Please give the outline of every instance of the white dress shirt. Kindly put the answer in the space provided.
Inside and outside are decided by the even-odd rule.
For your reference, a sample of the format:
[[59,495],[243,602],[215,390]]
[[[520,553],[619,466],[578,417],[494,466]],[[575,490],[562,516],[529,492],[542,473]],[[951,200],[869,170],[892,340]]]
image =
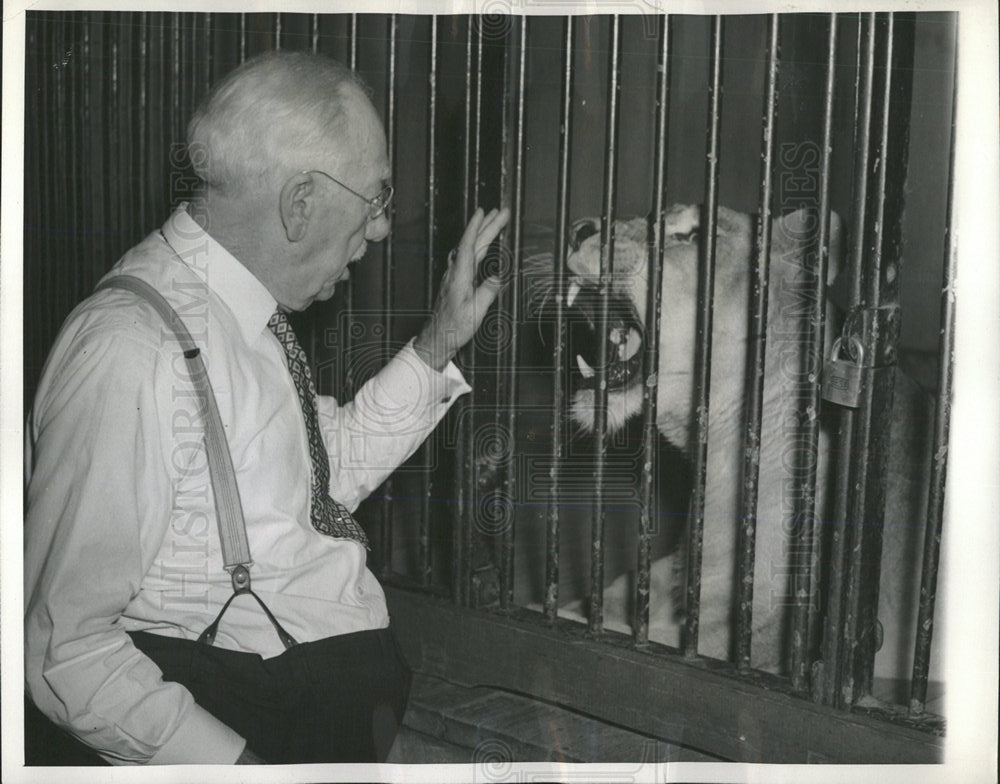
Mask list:
[[[75,309],[63,326],[43,372],[27,430],[26,462],[29,479],[25,528],[26,678],[32,699],[45,713],[116,763],[234,762],[246,743],[239,735],[198,706],[184,686],[163,681],[158,667],[134,647],[126,631],[144,631],[193,640],[211,623],[233,590],[222,560],[198,403],[175,338],[150,305],[125,291],[98,292]],[[198,226],[182,207],[162,227],[126,254],[108,275],[133,274],[154,285],[181,315],[205,359],[232,455],[252,553],[252,588],[299,643],[389,625],[383,590],[365,564],[365,548],[353,540],[331,538],[312,529],[309,512],[311,467],[305,422],[281,345],[266,326],[277,302],[250,272]],[[352,509],[418,448],[458,396],[469,389],[453,364],[440,374],[422,362],[409,343],[344,407],[331,397],[319,396],[317,413],[331,463],[331,495]],[[272,658],[284,650],[271,624],[251,596],[236,599],[223,617],[215,645]]]

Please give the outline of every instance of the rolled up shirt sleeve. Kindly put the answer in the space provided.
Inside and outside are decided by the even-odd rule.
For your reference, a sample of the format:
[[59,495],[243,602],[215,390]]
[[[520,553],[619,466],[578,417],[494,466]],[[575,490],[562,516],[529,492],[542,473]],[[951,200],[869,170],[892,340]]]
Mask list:
[[331,495],[352,510],[400,465],[412,455],[433,430],[458,397],[471,389],[453,362],[438,373],[419,358],[411,340],[385,367],[362,387],[351,402],[340,407],[334,397],[318,396],[318,411],[321,429],[331,464]]
[[25,638],[26,684],[32,700],[48,717],[90,746],[112,764],[155,763],[233,762],[240,755],[245,739],[197,705],[189,691],[178,683],[164,682],[160,669],[133,645],[121,622],[122,614],[138,592],[169,525],[172,493],[169,407],[173,376],[172,353],[125,325],[118,330],[77,328],[75,335],[61,338],[42,384],[27,432],[28,507],[25,524]]

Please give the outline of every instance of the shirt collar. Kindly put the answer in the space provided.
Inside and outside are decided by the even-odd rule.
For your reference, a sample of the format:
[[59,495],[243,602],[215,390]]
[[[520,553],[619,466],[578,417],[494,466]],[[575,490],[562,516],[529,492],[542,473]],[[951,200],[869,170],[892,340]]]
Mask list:
[[161,230],[164,238],[179,258],[204,280],[209,287],[231,311],[248,341],[258,337],[277,308],[277,302],[263,284],[241,263],[201,227],[186,210],[187,203],[183,203],[167,220]]

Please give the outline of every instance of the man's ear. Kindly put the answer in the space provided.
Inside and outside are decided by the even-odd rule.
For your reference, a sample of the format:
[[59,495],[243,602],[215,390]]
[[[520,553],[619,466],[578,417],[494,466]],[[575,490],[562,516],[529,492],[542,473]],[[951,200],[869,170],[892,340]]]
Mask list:
[[304,172],[294,175],[286,180],[279,194],[279,208],[281,219],[288,241],[293,242],[299,241],[305,236],[313,208],[312,196],[315,191],[314,181],[311,174]]

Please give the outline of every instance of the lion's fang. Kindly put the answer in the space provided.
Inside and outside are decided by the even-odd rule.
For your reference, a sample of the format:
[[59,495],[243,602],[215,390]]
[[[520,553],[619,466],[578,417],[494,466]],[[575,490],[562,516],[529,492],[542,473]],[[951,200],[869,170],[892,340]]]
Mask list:
[[566,301],[567,307],[571,307],[581,289],[580,281],[575,279],[571,281],[566,297]]
[[596,375],[596,371],[583,359],[581,355],[577,354],[576,358],[579,369],[584,378],[588,379],[592,378]]

